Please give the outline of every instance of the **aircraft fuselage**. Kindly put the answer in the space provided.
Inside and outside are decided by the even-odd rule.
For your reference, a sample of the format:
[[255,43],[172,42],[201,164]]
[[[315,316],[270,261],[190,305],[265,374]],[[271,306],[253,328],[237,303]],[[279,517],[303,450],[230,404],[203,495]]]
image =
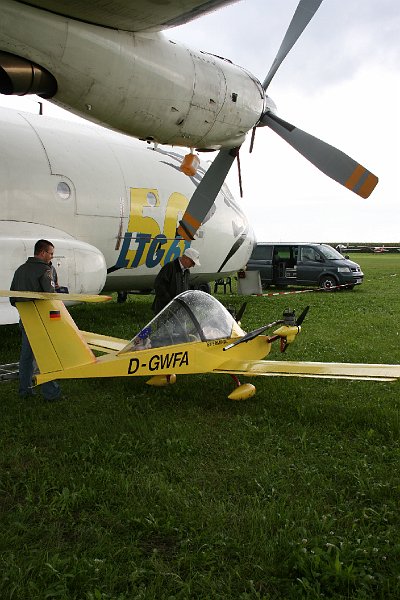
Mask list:
[[[73,293],[97,293],[102,289],[115,291],[152,289],[156,273],[166,263],[178,257],[189,243],[175,237],[176,228],[206,167],[203,163],[195,177],[188,177],[178,170],[183,156],[175,151],[155,149],[126,136],[83,122],[66,121],[0,108],[0,248],[2,256],[8,257],[0,270],[1,288],[8,289],[14,270],[32,254],[34,242],[40,238],[50,239],[55,245],[55,265],[59,272],[60,284],[68,286]],[[254,244],[254,234],[241,208],[224,185],[192,244],[201,254],[201,266],[191,270],[194,285],[221,277],[238,270],[246,264]]]

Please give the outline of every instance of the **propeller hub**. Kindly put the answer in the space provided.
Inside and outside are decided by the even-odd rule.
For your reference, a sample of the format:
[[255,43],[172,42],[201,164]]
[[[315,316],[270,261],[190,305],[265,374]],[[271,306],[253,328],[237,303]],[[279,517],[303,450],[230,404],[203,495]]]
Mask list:
[[292,310],[288,308],[284,310],[283,315],[283,321],[285,326],[295,326],[296,324],[295,310]]
[[275,114],[277,113],[277,107],[275,103],[272,99],[272,98],[267,95],[265,96],[264,113],[264,114],[269,112]]

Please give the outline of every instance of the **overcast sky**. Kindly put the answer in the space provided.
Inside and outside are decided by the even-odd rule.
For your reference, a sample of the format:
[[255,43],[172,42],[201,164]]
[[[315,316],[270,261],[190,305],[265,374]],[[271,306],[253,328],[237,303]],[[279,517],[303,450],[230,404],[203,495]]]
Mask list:
[[[241,161],[244,196],[241,201],[260,241],[273,241],[400,242],[400,10],[399,0],[324,0],[316,15],[278,71],[268,91],[277,106],[279,116],[340,149],[376,174],[381,181],[369,199],[362,199],[326,177],[269,129],[258,129],[252,156],[248,152],[248,140],[241,148]],[[193,48],[208,51],[225,57],[250,71],[263,82],[297,5],[297,0],[242,0],[184,26],[169,30],[166,35]],[[238,197],[237,170],[234,164],[227,180],[231,190]],[[20,106],[20,99],[0,97],[0,104]]]

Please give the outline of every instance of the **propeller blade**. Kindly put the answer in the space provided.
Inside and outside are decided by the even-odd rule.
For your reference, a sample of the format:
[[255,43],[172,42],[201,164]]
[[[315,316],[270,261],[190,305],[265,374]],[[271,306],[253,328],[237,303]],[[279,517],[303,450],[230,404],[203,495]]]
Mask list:
[[235,319],[238,323],[240,321],[244,313],[247,306],[247,302],[244,302],[237,313],[235,317]]
[[309,305],[305,307],[305,308],[300,315],[296,320],[296,325],[300,326],[304,320],[309,310],[310,306]]
[[183,216],[179,223],[176,234],[189,241],[194,239],[194,236],[213,204],[238,153],[239,148],[224,148],[219,151],[216,157],[208,169],[194,192]]
[[277,320],[267,325],[263,326],[248,333],[241,338],[234,342],[224,347],[223,350],[225,351],[229,349],[242,343],[247,342],[253,339],[264,332],[267,329],[283,323],[283,320]]
[[358,195],[367,199],[374,189],[378,182],[378,178],[364,167],[342,152],[334,147],[307,133],[269,112],[262,117],[261,123],[269,127],[308,160],[329,177]]
[[323,0],[300,0],[296,10],[280,47],[266,78],[263,83],[264,90],[267,89],[276,72],[285,58],[317,11]]

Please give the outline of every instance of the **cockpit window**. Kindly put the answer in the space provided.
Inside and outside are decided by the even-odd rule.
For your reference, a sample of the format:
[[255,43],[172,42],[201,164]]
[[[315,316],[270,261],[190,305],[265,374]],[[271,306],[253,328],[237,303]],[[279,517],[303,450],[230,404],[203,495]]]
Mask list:
[[230,314],[213,296],[201,291],[188,291],[182,293],[174,299],[145,327],[141,330],[121,352],[122,353],[183,343],[195,342],[243,336],[244,332]]

